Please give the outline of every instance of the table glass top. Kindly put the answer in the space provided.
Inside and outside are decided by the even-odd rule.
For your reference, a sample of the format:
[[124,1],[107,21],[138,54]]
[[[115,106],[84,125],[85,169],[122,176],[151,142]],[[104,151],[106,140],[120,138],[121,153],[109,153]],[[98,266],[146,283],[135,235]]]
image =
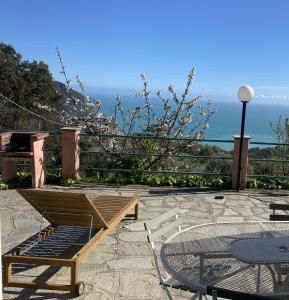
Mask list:
[[245,262],[252,263],[266,264],[273,263],[289,263],[289,237],[271,237],[267,238],[253,238],[243,239],[237,240],[232,242],[229,249],[231,254],[235,257]]

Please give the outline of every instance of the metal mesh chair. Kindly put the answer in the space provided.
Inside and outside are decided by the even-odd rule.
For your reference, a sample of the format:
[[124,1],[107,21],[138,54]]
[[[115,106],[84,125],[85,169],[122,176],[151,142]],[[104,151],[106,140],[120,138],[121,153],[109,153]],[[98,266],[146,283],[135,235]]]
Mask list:
[[156,242],[162,242],[162,238],[167,236],[165,235],[170,234],[180,231],[182,222],[179,218],[179,209],[175,208],[157,217],[144,222],[144,227],[147,233],[147,238],[154,259],[155,265],[160,282],[160,284],[166,293],[169,299],[172,300],[173,298],[170,292],[169,288],[197,293],[190,299],[194,299],[198,297],[200,299],[203,297],[195,290],[193,290],[188,287],[183,285],[179,282],[167,274],[162,268],[159,262],[159,256],[156,249]]

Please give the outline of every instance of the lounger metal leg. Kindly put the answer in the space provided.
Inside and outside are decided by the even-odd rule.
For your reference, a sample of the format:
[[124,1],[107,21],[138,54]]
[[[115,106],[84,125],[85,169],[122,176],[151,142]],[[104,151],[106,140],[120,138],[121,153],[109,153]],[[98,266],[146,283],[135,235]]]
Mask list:
[[44,213],[46,212],[43,212],[40,224],[39,234],[38,235],[38,241],[42,240],[41,239],[41,231],[44,217]]
[[91,220],[89,233],[89,237],[88,241],[90,241],[91,237],[92,228],[93,222],[93,215],[91,215]]
[[217,300],[217,291],[216,290],[212,290],[212,300]]
[[199,292],[195,293],[190,299],[191,300],[202,299],[202,294]]

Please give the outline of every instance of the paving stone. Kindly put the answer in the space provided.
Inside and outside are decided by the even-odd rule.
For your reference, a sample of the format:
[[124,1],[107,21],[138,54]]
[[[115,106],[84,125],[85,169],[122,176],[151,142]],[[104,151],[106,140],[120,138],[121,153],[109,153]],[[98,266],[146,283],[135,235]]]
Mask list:
[[83,275],[93,275],[98,273],[105,272],[109,271],[109,267],[104,263],[106,262],[102,262],[98,264],[89,262],[89,260],[85,260],[84,262],[80,264],[79,269],[80,274],[81,274],[80,278],[82,278]]
[[235,211],[229,208],[226,208],[224,214],[224,216],[237,216],[240,214]]
[[249,207],[244,207],[245,206],[241,207],[232,207],[232,211],[233,210],[239,214],[242,215],[252,215],[250,216],[254,215],[253,208]]
[[179,204],[179,207],[182,209],[197,209],[199,211],[205,211],[205,213],[208,209],[208,205],[205,203],[203,203],[203,204],[192,201],[190,202],[184,202]]
[[171,207],[175,207],[178,206],[178,202],[175,200],[171,198],[170,199],[166,199],[164,204],[170,207],[171,209]]
[[114,260],[107,262],[108,267],[113,270],[127,270],[136,269],[149,270],[154,269],[154,266],[152,262],[152,258],[150,257],[133,257],[129,258],[122,258]]
[[221,204],[211,203],[210,207],[213,209],[218,209],[225,208],[225,206]]
[[113,295],[108,293],[102,292],[104,291],[100,291],[98,292],[94,292],[84,296],[77,298],[75,299],[92,300],[111,300],[113,299]]
[[117,290],[119,283],[119,274],[115,272],[99,272],[94,274],[90,274],[88,280],[86,281],[89,281],[93,291],[102,291],[110,294],[111,295],[115,294]]
[[254,207],[254,202],[253,204],[250,200],[244,199],[240,200],[234,200],[230,202],[229,202],[231,206],[238,206],[242,207],[245,206],[250,207]]
[[142,232],[122,232],[118,235],[118,239],[123,241],[132,242],[143,242],[147,241],[145,232],[144,231]]
[[151,254],[151,253],[148,247],[148,244],[142,242],[142,243],[123,242],[120,242],[118,245],[117,250],[116,250],[118,255],[123,256],[136,256],[134,257],[141,256],[150,256]]
[[224,214],[224,210],[226,209],[220,208],[216,208],[212,210],[211,211],[211,215],[215,217],[218,216],[220,216]]
[[154,198],[147,199],[149,198],[145,198],[143,201],[143,204],[146,206],[161,207],[163,203],[163,200],[159,200]]
[[116,253],[117,245],[116,243],[113,243],[109,244],[101,244],[97,245],[97,252],[110,253]]
[[161,206],[163,207],[146,207],[145,211],[148,212],[157,212],[161,214],[170,210],[172,208],[167,207],[164,205]]
[[132,223],[124,226],[124,228],[129,230],[132,231],[144,231],[144,222],[134,222],[136,223]]
[[183,225],[187,225],[184,227],[190,227],[194,225],[202,224],[206,223],[210,223],[214,221],[212,217],[207,218],[197,217],[199,218],[195,217],[190,217],[192,218],[185,217],[187,218],[182,218],[183,224]]
[[254,218],[245,218],[246,221],[253,221],[251,220],[258,221],[268,221],[268,219],[269,219],[267,214],[263,215],[257,216],[254,216]]
[[106,236],[101,242],[101,244],[106,245],[111,244],[115,244],[117,243],[116,239],[110,236]]
[[87,256],[85,260],[85,262],[89,263],[90,264],[99,264],[104,263],[110,260],[116,259],[117,258],[117,254],[115,253],[105,253],[97,251],[97,248],[94,249],[96,249],[95,251],[91,251]]
[[187,202],[188,201],[185,197],[177,195],[172,196],[173,198],[174,199],[178,201],[176,202]]
[[126,272],[120,274],[120,285],[118,290],[118,294],[121,299],[144,299],[142,300],[151,299],[160,299],[164,291],[160,287],[158,278],[154,274],[135,272]]
[[185,215],[193,217],[197,217],[208,218],[210,217],[210,214],[207,212],[200,212],[199,210],[193,209],[187,209]]
[[266,210],[262,208],[254,208],[252,209],[255,215],[259,215],[263,214]]
[[[150,219],[174,207],[179,207],[181,211],[180,215],[183,222],[182,228],[204,223],[259,220],[269,220],[269,202],[289,203],[289,195],[285,193],[267,194],[256,193],[252,194],[228,192],[224,193],[225,198],[220,200],[213,198],[221,192],[195,192],[191,190],[169,188],[127,187],[112,187],[88,185],[68,188],[46,186],[46,189],[62,190],[68,192],[87,192],[99,195],[120,195],[131,196],[136,194],[140,195],[139,212],[140,220],[136,222],[132,221],[123,222],[92,251],[80,265],[79,280],[83,280],[86,285],[85,294],[75,299],[126,300],[140,299],[145,300],[156,300],[167,299],[159,284],[152,258],[143,228],[143,221]],[[8,250],[33,234],[39,229],[41,217],[15,190],[0,191],[1,206],[0,210],[2,238],[2,251]],[[71,297],[68,292],[38,291],[25,289],[9,288],[8,293],[4,293],[4,299],[67,299]],[[53,281],[60,282],[69,281],[70,269],[63,268],[53,276]],[[40,274],[43,267],[39,267],[21,273],[22,277],[30,280]],[[191,293],[173,293],[175,299],[190,299]],[[155,245],[158,252],[165,237],[160,237]]]
[[244,217],[237,217],[233,216],[235,217],[229,216],[230,217],[221,216],[223,217],[218,217],[216,218],[216,222],[242,222],[244,221]]

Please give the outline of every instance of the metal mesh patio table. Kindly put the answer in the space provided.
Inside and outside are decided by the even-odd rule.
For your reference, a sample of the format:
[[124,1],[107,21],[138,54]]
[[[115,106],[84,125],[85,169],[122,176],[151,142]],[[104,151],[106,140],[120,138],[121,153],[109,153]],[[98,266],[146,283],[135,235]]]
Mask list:
[[174,278],[183,284],[203,294],[208,294],[208,291],[213,289],[226,291],[230,291],[230,295],[234,294],[271,297],[289,297],[289,222],[264,221],[260,222],[218,223],[213,223],[190,227],[175,234],[165,241],[161,248],[160,256],[164,267]]

